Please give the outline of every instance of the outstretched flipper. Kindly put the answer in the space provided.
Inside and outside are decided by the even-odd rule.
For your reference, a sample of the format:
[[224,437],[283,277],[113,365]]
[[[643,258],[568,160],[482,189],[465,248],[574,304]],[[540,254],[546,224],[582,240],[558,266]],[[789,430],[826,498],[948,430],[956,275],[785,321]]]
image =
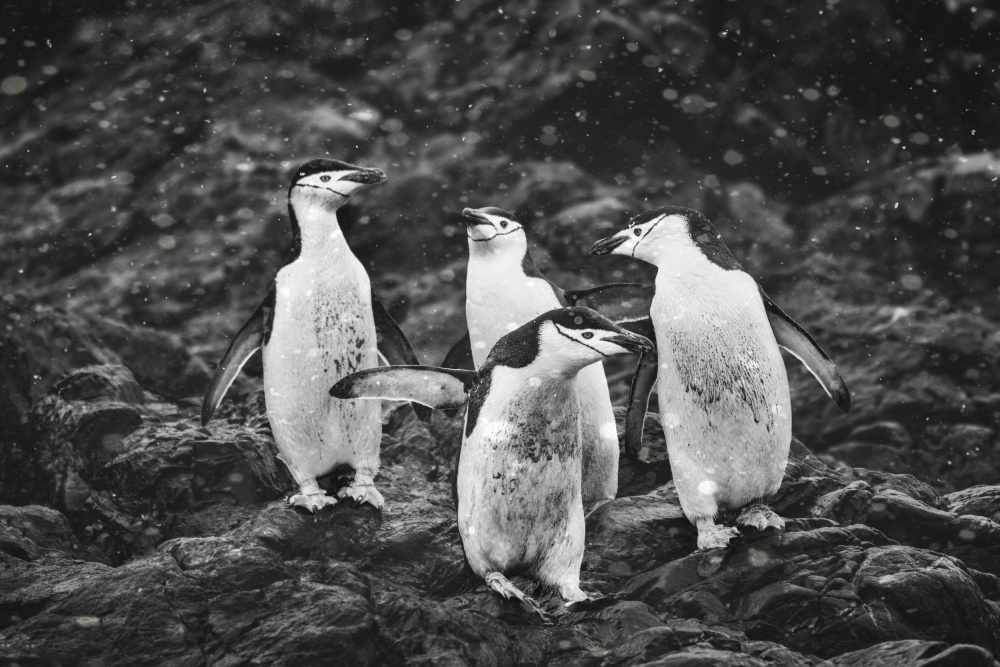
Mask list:
[[439,368],[427,366],[390,366],[359,371],[342,378],[330,390],[330,395],[342,399],[386,399],[415,401],[434,409],[453,409],[465,404],[468,400],[470,391],[478,379],[478,374],[473,371]]
[[506,599],[514,598],[518,600],[530,611],[536,614],[548,625],[554,625],[556,620],[547,612],[532,598],[521,591],[501,573],[495,571],[485,574],[484,579],[488,586],[501,595]]
[[657,380],[658,362],[658,355],[656,351],[649,351],[641,354],[631,384],[628,404],[625,421],[625,453],[631,460],[644,460],[641,455],[645,416],[647,412],[650,394]]
[[759,288],[771,327],[778,345],[786,349],[803,363],[819,382],[826,392],[843,412],[849,412],[851,401],[850,391],[833,361],[810,335],[784,312]]
[[203,426],[209,422],[240,371],[252,354],[258,350],[269,337],[273,316],[275,300],[275,289],[273,285],[267,294],[238,332],[230,343],[213,376],[202,405],[201,422]]
[[650,313],[651,304],[655,291],[655,285],[638,283],[616,283],[580,290],[568,290],[563,293],[568,306],[578,305],[592,308],[625,329],[644,336],[653,340]]
[[[383,305],[373,288],[371,292],[372,311],[376,330],[377,346],[379,354],[388,365],[399,366],[411,366],[418,365],[418,361],[405,335]],[[414,411],[420,420],[424,422],[429,421],[431,413],[427,408],[421,405],[413,405]]]

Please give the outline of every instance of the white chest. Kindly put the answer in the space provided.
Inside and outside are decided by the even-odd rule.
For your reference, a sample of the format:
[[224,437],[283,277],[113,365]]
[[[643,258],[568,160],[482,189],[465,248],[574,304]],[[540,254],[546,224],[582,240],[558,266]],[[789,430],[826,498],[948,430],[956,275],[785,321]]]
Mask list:
[[265,362],[281,360],[285,366],[292,368],[309,367],[309,375],[340,377],[354,370],[375,365],[376,344],[369,278],[359,261],[350,254],[331,261],[300,259],[282,268],[277,275],[275,307],[271,336],[265,348]]
[[776,416],[788,419],[789,401],[784,365],[754,281],[742,271],[728,271],[712,266],[694,271],[672,272],[662,269],[658,275],[652,313],[659,351],[659,392],[666,400],[663,408],[668,422],[682,421],[692,413],[711,414],[734,413],[734,421],[751,420],[772,430]]
[[501,337],[534,318],[560,305],[551,285],[543,279],[525,276],[519,262],[515,262],[508,258],[470,260],[466,289],[466,314],[474,362],[477,368],[483,363],[494,345]]

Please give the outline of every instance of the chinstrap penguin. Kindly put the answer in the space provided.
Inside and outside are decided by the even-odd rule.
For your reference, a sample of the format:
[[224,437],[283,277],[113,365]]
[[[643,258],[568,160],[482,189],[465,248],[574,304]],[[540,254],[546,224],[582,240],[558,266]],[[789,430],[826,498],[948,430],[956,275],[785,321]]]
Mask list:
[[[591,255],[621,254],[641,259],[659,267],[649,311],[657,343],[657,353],[645,355],[634,380],[630,411],[638,405],[643,413],[656,374],[661,418],[665,431],[673,476],[684,513],[697,528],[699,549],[725,546],[738,530],[715,523],[721,511],[740,511],[736,525],[782,529],[785,523],[765,503],[781,485],[791,441],[791,410],[786,372],[779,345],[801,360],[843,411],[850,410],[850,392],[833,362],[809,334],[777,307],[734,258],[714,226],[701,214],[685,207],[669,206],[644,212],[631,220],[629,228],[595,243]],[[658,363],[647,363],[658,355]]]
[[299,488],[288,502],[315,511],[338,501],[319,488],[316,478],[345,463],[355,469],[355,480],[338,494],[381,508],[384,500],[372,482],[378,470],[381,432],[380,405],[369,401],[339,401],[329,398],[328,388],[337,378],[354,371],[377,366],[379,352],[388,363],[415,365],[416,359],[404,335],[374,294],[367,273],[345,241],[336,214],[354,193],[387,180],[383,171],[319,158],[302,165],[295,173],[288,191],[288,208],[294,243],[267,294],[231,342],[212,379],[202,407],[202,425],[209,422],[244,363],[259,347],[263,350],[263,380],[267,413],[279,452]]
[[[595,309],[619,323],[612,312],[616,304],[616,284],[578,291],[566,291],[547,280],[529,256],[525,228],[513,214],[495,207],[464,208],[463,215],[467,230],[469,258],[466,286],[466,306],[467,332],[451,350],[441,365],[451,368],[480,368],[496,342],[515,328],[552,309],[574,305],[585,305]],[[577,397],[580,403],[583,456],[583,502],[587,512],[615,498],[617,492],[619,449],[616,426],[603,365],[597,362],[581,370],[577,377]]]
[[585,520],[581,494],[581,413],[576,397],[578,372],[605,357],[653,349],[649,340],[619,327],[589,308],[577,307],[548,311],[500,338],[477,371],[422,366],[381,368],[357,372],[340,380],[329,392],[338,398],[389,398],[415,400],[436,409],[452,409],[468,403],[457,475],[457,508],[459,529],[468,564],[489,586],[507,598],[514,597],[545,617],[539,606],[504,576],[522,573],[557,591],[568,606],[589,601],[578,582],[584,547]]

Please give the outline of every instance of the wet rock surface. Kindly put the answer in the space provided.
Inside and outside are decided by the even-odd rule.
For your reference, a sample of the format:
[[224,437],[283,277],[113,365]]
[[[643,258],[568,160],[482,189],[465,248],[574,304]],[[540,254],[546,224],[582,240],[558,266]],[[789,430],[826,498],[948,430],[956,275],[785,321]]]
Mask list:
[[[1000,650],[1000,304],[997,298],[998,91],[993,84],[1000,16],[987,2],[735,3],[466,2],[456,3],[185,3],[160,7],[98,3],[75,9],[56,27],[45,4],[7,8],[14,35],[0,45],[0,163],[0,664],[712,665],[996,665]],[[525,221],[534,260],[562,288],[653,279],[651,268],[625,258],[589,258],[585,249],[636,213],[659,204],[686,204],[707,213],[749,274],[833,356],[853,392],[852,412],[842,415],[797,361],[787,357],[797,439],[773,507],[787,520],[786,533],[744,534],[727,549],[695,553],[695,533],[679,509],[654,398],[646,423],[645,462],[621,461],[619,497],[588,516],[583,588],[612,599],[600,610],[568,614],[550,592],[538,597],[559,622],[549,627],[465,575],[450,486],[462,423],[438,414],[425,426],[406,405],[385,407],[379,487],[387,502],[383,512],[345,502],[312,516],[286,506],[290,476],[277,458],[260,391],[260,362],[252,358],[208,427],[198,423],[199,400],[229,339],[257,303],[290,243],[284,199],[288,176],[298,164],[320,155],[383,168],[390,178],[343,209],[343,232],[423,362],[438,363],[464,327],[464,206],[500,205]],[[614,402],[623,406],[631,370],[619,362],[607,367]],[[352,472],[338,469],[320,481],[330,491],[347,482]]]

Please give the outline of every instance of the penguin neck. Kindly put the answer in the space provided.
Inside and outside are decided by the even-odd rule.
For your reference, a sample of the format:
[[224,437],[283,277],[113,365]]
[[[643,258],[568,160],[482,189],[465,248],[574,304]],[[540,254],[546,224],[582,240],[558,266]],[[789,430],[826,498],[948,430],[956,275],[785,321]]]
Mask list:
[[527,253],[527,243],[523,234],[516,234],[517,238],[513,234],[502,239],[480,242],[470,238],[468,242],[471,262],[477,262],[507,264],[519,267]]
[[311,201],[297,203],[294,207],[294,214],[297,224],[300,242],[300,250],[299,257],[305,259],[331,259],[349,248],[340,227],[336,209],[320,203]]
[[564,368],[559,368],[557,364],[533,363],[520,369],[501,365],[494,366],[492,372],[492,389],[502,394],[515,394],[524,398],[530,398],[532,403],[536,403],[535,397],[545,397],[545,401],[568,398],[573,392],[575,386],[573,382],[578,370],[568,371]]
[[656,279],[657,290],[663,287],[686,297],[699,298],[706,290],[710,292],[732,290],[734,285],[741,285],[744,277],[749,278],[742,270],[727,270],[714,263],[699,251],[688,248],[662,249],[657,259],[656,264],[658,268]]

